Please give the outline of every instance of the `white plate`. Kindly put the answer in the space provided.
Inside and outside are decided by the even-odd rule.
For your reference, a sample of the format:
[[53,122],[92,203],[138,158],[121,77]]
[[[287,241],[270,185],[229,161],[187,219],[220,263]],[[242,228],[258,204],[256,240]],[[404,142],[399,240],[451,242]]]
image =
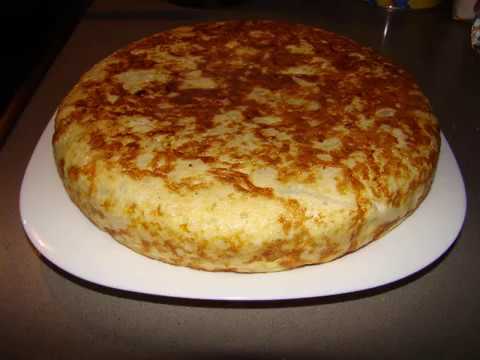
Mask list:
[[457,163],[447,142],[442,134],[442,145],[437,173],[430,193],[415,213],[390,233],[358,251],[326,264],[305,267],[283,272],[264,274],[211,273],[173,266],[141,256],[116,242],[89,222],[69,199],[57,174],[52,153],[51,141],[54,121],[50,121],[36,147],[24,176],[20,199],[20,207],[23,225],[34,246],[49,260],[66,271],[83,279],[109,287],[143,293],[186,298],[236,300],[270,300],[314,297],[345,293],[372,288],[399,280],[425,267],[441,256],[454,242],[462,225],[466,209],[466,199],[464,185]]

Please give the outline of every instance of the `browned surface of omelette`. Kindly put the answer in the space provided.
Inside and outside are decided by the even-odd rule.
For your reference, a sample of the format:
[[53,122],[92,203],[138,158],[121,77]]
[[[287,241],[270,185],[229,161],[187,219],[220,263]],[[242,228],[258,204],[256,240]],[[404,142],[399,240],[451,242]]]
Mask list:
[[57,167],[70,197],[87,217],[121,243],[144,255],[170,263],[201,269],[246,272],[269,272],[329,261],[354,250],[381,236],[415,210],[428,192],[436,166],[440,143],[438,126],[429,104],[410,75],[372,51],[348,39],[317,28],[269,21],[230,21],[183,27],[160,33],[134,43],[114,53],[87,72],[62,103],[56,116],[53,144]]

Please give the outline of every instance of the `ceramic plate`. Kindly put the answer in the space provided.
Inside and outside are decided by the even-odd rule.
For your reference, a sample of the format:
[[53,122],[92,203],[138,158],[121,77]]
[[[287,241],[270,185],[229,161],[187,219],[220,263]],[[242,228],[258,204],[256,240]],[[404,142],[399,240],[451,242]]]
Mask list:
[[40,138],[26,171],[21,189],[20,206],[23,225],[29,238],[42,255],[64,270],[87,281],[114,288],[142,293],[185,298],[233,300],[269,300],[292,299],[324,296],[364,290],[393,282],[419,271],[441,256],[454,242],[461,228],[466,210],[466,197],[462,177],[452,151],[443,135],[438,168],[430,193],[416,212],[386,236],[355,252],[329,263],[282,272],[263,274],[243,274],[216,272],[212,273],[169,265],[140,255],[119,244],[107,234],[97,229],[76,207],[70,200],[56,171],[52,150],[53,119],[51,120]]

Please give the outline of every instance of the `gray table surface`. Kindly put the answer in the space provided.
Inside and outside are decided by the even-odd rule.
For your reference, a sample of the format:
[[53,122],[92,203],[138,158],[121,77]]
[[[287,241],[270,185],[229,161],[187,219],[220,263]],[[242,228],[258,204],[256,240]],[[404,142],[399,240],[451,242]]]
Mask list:
[[[479,270],[480,240],[478,162],[480,151],[480,56],[475,56],[469,47],[469,24],[453,21],[447,8],[389,14],[362,1],[251,1],[228,7],[203,10],[181,8],[159,1],[97,1],[86,15],[53,65],[0,152],[0,345],[0,359],[29,358],[67,359],[103,357],[141,359],[166,358],[266,358],[285,359],[308,358],[434,358],[446,359],[469,358],[480,352]],[[18,205],[22,177],[37,140],[57,105],[83,72],[100,59],[129,42],[158,31],[187,23],[228,18],[275,18],[317,25],[350,37],[381,52],[413,73],[430,100],[459,163],[467,189],[468,209],[463,229],[451,250],[431,266],[402,281],[376,289],[346,295],[282,302],[222,302],[186,300],[143,295],[106,288],[80,280],[64,272],[40,256],[30,243],[22,228]]]

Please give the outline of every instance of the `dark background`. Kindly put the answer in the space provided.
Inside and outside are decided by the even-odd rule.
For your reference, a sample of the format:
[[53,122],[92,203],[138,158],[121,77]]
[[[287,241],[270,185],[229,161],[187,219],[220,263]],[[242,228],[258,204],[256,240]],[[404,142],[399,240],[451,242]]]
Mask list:
[[57,0],[52,1],[32,0],[22,1],[3,1],[0,10],[0,63],[2,67],[2,72],[0,90],[0,139],[7,134],[13,123],[28,101],[32,93],[55,57],[68,39],[80,18],[92,1],[88,0],[63,1]]

